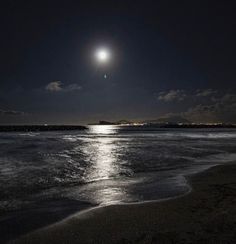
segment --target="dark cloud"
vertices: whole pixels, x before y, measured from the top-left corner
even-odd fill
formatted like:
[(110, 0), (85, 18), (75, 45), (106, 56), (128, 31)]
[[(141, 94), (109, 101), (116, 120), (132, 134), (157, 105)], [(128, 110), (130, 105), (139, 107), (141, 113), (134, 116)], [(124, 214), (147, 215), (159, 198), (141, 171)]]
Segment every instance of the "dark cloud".
[(183, 117), (184, 117), (192, 122), (200, 123), (211, 122), (220, 122), (216, 113), (214, 105), (207, 105), (199, 104), (195, 106), (191, 108), (190, 108), (185, 112), (181, 113)]
[(188, 97), (188, 101), (189, 107), (185, 111), (177, 113), (167, 113), (162, 117), (171, 119), (179, 116), (192, 122), (203, 123), (213, 122), (236, 123), (236, 94), (232, 93), (220, 94), (220, 92), (216, 90), (210, 89), (205, 89), (201, 90), (197, 90), (196, 92), (189, 92), (182, 90), (171, 90), (168, 92), (160, 92), (158, 99), (162, 101), (169, 102), (173, 103), (177, 101), (182, 101)]
[(172, 123), (190, 123), (190, 121), (185, 118), (181, 113), (168, 113), (164, 115), (158, 118), (159, 119), (155, 121), (161, 123), (167, 123), (165, 122)]
[(187, 112), (183, 113), (184, 116), (188, 119), (195, 122), (228, 122), (235, 123), (236, 121), (236, 94), (226, 94), (213, 99), (209, 99), (209, 102), (206, 104), (199, 104), (189, 109)]

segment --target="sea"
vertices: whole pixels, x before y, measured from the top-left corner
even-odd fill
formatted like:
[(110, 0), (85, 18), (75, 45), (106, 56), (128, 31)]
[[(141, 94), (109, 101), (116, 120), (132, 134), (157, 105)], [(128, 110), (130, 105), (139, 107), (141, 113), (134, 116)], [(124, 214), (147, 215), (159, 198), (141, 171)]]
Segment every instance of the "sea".
[(56, 222), (76, 212), (95, 207), (100, 206), (158, 200), (180, 196), (189, 192), (191, 188), (185, 176), (197, 173), (219, 164), (234, 162), (236, 158), (236, 129), (176, 129), (136, 126), (93, 125), (86, 130), (76, 131), (20, 132), (0, 133), (0, 240), (4, 242), (36, 229)]

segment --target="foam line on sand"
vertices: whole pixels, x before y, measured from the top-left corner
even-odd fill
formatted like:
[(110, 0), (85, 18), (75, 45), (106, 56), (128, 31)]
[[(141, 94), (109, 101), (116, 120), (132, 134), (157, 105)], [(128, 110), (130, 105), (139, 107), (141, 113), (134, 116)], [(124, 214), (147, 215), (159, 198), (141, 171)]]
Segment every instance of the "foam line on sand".
[(96, 208), (76, 214), (54, 225), (30, 233), (14, 241), (9, 242), (12, 244), (35, 243), (84, 243), (170, 243), (236, 243), (236, 164), (228, 164), (214, 167), (198, 174), (187, 177), (192, 187), (192, 191), (188, 194), (181, 197), (164, 201), (154, 202), (148, 202), (141, 204), (135, 204), (113, 205), (104, 207)]

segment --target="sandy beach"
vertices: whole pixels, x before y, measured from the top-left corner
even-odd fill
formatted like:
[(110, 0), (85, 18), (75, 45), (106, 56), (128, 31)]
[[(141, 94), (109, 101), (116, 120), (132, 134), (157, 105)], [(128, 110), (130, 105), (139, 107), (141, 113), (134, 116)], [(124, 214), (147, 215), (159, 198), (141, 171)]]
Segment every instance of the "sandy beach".
[(16, 244), (25, 243), (236, 243), (236, 164), (225, 165), (217, 166), (199, 174), (187, 177), (192, 187), (192, 191), (187, 195), (177, 198), (159, 202), (150, 202), (139, 204), (115, 205), (104, 207), (96, 208), (76, 214), (54, 225), (33, 232), (11, 242)]

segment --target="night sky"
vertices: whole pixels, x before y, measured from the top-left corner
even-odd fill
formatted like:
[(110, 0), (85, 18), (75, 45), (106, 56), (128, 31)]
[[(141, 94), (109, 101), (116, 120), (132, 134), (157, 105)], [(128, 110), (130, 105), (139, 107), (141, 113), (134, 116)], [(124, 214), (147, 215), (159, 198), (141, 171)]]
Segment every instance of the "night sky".
[[(157, 1), (71, 1), (9, 1), (1, 4), (1, 31), (0, 46), (1, 50), (0, 115), (0, 124), (39, 124), (43, 123), (58, 124), (81, 124), (103, 120), (114, 120), (127, 119), (135, 121), (162, 118), (185, 118), (192, 122), (236, 122), (236, 4), (232, 1)], [(112, 54), (110, 63), (103, 67), (94, 61), (94, 50), (101, 46), (108, 47)], [(103, 74), (107, 74), (106, 80)]]

